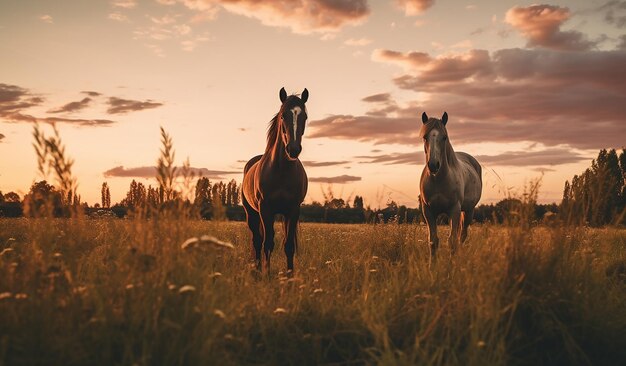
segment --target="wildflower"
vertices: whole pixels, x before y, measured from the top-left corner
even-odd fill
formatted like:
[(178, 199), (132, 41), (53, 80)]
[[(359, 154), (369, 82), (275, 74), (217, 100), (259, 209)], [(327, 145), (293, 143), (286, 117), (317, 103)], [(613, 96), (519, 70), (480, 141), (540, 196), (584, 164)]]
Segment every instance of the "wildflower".
[(62, 256), (62, 254), (58, 252), (57, 252), (53, 254), (53, 258), (58, 259), (60, 259)]
[(378, 256), (374, 255), (372, 256), (372, 260), (375, 260), (379, 258)]
[(9, 242), (14, 241), (16, 241), (16, 239), (12, 237), (11, 237), (10, 238), (9, 237), (7, 241)]
[(201, 244), (209, 245), (215, 247), (215, 248), (234, 249), (233, 244), (220, 240), (213, 236), (206, 235), (202, 235), (200, 238), (194, 237), (188, 239), (181, 245), (181, 249), (185, 250), (189, 248), (190, 249), (197, 246)]
[(169, 283), (168, 288), (170, 291), (174, 291), (176, 289), (176, 285), (172, 284), (170, 284)]
[(282, 308), (279, 307), (274, 310), (274, 314), (278, 314), (287, 313), (287, 310), (283, 308)]
[(328, 265), (332, 264), (332, 260), (328, 260), (324, 263), (327, 265)]
[(181, 294), (189, 292), (195, 292), (196, 290), (196, 288), (194, 286), (190, 285), (184, 285), (179, 289), (179, 293)]
[(222, 273), (220, 272), (215, 272), (211, 274), (210, 273), (209, 278), (217, 278), (222, 276)]
[(213, 312), (214, 315), (222, 319), (225, 319), (225, 313), (221, 310), (217, 309), (216, 308)]
[(28, 295), (24, 293), (19, 293), (15, 294), (15, 299), (20, 300), (22, 300), (28, 298)]
[(379, 271), (376, 269), (370, 269), (369, 272), (371, 273), (375, 273)]
[(129, 284), (125, 286), (126, 290), (130, 290), (134, 288), (134, 285), (133, 284)]
[(322, 293), (323, 291), (323, 289), (319, 288), (316, 289), (312, 292), (315, 293)]
[(0, 293), (0, 300), (9, 299), (13, 296), (12, 293), (8, 292), (2, 292), (4, 293)]
[(6, 248), (0, 252), (0, 256), (1, 256), (12, 253), (14, 250), (11, 248)]
[(486, 346), (486, 343), (485, 342), (481, 340), (482, 341), (478, 341), (477, 343), (477, 347), (482, 348)]

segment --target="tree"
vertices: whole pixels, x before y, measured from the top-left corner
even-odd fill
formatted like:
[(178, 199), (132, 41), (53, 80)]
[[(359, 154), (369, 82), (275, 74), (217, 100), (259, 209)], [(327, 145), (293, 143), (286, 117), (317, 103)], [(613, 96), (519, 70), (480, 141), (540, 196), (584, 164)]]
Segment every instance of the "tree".
[(24, 198), (23, 204), (26, 215), (31, 217), (46, 216), (59, 216), (63, 214), (63, 202), (62, 193), (56, 190), (55, 187), (47, 183), (48, 182), (44, 180), (39, 182), (33, 183), (28, 194)]
[(5, 194), (3, 198), (5, 202), (19, 202), (21, 201), (20, 197), (17, 193), (13, 192), (8, 192), (10, 193)]
[(101, 190), (101, 206), (104, 208), (110, 208), (110, 191), (107, 182), (103, 182)]
[(362, 196), (356, 195), (354, 199), (353, 206), (355, 208), (359, 209), (363, 209), (364, 207), (363, 198)]

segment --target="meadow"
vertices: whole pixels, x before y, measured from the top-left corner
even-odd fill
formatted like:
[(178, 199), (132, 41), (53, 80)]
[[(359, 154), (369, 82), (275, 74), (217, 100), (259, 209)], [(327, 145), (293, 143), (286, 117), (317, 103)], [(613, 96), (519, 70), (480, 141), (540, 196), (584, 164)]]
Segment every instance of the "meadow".
[[(301, 224), (294, 278), (283, 275), (286, 265), (281, 243), (275, 248), (270, 279), (253, 271), (248, 230), (244, 223), (194, 220), (173, 215), (146, 219), (35, 218), (0, 219), (0, 365), (107, 365), (356, 364), (413, 365), (623, 364), (626, 359), (626, 237), (624, 229), (529, 225), (523, 224), (473, 226), (466, 245), (452, 257), (443, 239), (437, 262), (429, 263), (426, 226), (390, 224), (364, 225)], [(232, 249), (201, 245), (180, 248), (188, 238), (206, 234), (234, 244)], [(447, 228), (441, 227), (441, 237), (446, 238)], [(277, 242), (283, 235), (277, 224)]]

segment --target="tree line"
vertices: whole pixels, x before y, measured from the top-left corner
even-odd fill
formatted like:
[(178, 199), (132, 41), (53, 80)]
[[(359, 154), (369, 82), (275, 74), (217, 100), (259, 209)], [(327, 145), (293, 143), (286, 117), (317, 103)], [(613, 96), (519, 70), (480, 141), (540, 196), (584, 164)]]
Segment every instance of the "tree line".
[[(241, 204), (241, 187), (234, 179), (228, 182), (214, 181), (201, 176), (190, 189), (190, 194), (185, 195), (179, 190), (171, 189), (172, 182), (162, 184), (167, 179), (162, 178), (156, 187), (132, 180), (124, 198), (112, 206), (110, 189), (106, 181), (101, 186), (101, 202), (90, 207), (74, 191), (67, 195), (44, 180), (34, 183), (22, 200), (16, 192), (0, 193), (0, 217), (36, 216), (45, 210), (56, 217), (67, 217), (72, 208), (79, 207), (90, 215), (112, 214), (118, 217), (126, 217), (138, 214), (149, 216), (169, 207), (182, 208), (194, 217), (210, 220), (232, 220), (241, 221), (245, 219), (245, 213)], [(565, 223), (594, 226), (613, 224), (626, 225), (626, 149), (618, 155), (616, 151), (603, 149), (584, 172), (565, 182), (562, 203), (540, 204), (532, 201), (529, 219), (533, 222), (560, 220)], [(301, 221), (327, 223), (389, 223), (406, 224), (423, 222), (421, 207), (408, 207), (391, 200), (382, 208), (375, 209), (365, 205), (363, 197), (359, 195), (346, 199), (335, 197), (330, 188), (324, 195), (324, 201), (301, 205)], [(473, 221), (481, 223), (503, 223), (510, 219), (510, 213), (518, 211), (522, 205), (527, 204), (516, 198), (506, 198), (495, 204), (482, 204), (476, 207)], [(441, 216), (438, 221), (443, 224), (448, 220)]]

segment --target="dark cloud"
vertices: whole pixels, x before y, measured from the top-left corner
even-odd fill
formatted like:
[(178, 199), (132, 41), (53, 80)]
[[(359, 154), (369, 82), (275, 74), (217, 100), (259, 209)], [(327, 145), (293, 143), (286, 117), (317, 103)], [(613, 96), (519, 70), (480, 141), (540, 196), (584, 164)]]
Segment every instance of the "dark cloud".
[(430, 94), (427, 104), (414, 103), (401, 107), (389, 103), (384, 111), (376, 110), (363, 116), (337, 115), (310, 122), (313, 137), (331, 137), (381, 143), (418, 144), (419, 115), (424, 111), (437, 116), (446, 110), (452, 118), (449, 127), (452, 140), (457, 143), (532, 141), (551, 146), (565, 144), (584, 149), (592, 149), (623, 146), (624, 137), (623, 117), (626, 113), (626, 73), (618, 72), (626, 63), (626, 50), (618, 49), (607, 51), (592, 50), (584, 51), (561, 51), (546, 49), (515, 49), (498, 50), (492, 53), (482, 50), (473, 50), (463, 54), (434, 57), (417, 52), (404, 53), (395, 51), (379, 50), (374, 53), (374, 59), (402, 65), (409, 72), (393, 80), (399, 88)]
[(294, 33), (306, 34), (316, 32), (334, 32), (347, 25), (354, 25), (362, 23), (369, 15), (370, 11), (366, 0), (294, 0), (290, 1), (280, 0), (268, 0), (264, 1), (252, 0), (181, 0), (181, 2), (191, 9), (199, 11), (210, 17), (214, 17), (220, 7), (229, 12), (242, 15), (259, 20), (264, 25), (290, 28)]
[(0, 117), (4, 117), (6, 122), (13, 123), (25, 122), (36, 123), (65, 123), (85, 127), (109, 126), (117, 122), (106, 119), (93, 119), (73, 118), (51, 117), (36, 117), (31, 115), (20, 113), (11, 113), (4, 115), (0, 115)]
[[(120, 177), (143, 178), (155, 178), (157, 174), (157, 168), (153, 166), (149, 166), (130, 168), (126, 168), (122, 166), (118, 166), (104, 172), (104, 177)], [(222, 176), (226, 175), (239, 174), (242, 172), (240, 171), (232, 171), (210, 170), (206, 168), (192, 168), (189, 170), (197, 177), (206, 177), (212, 179), (226, 179)], [(182, 176), (182, 171), (181, 167), (177, 167), (177, 176)]]
[(405, 12), (405, 14), (409, 16), (421, 14), (422, 13), (429, 8), (435, 3), (435, 0), (396, 0), (396, 4)]
[(82, 94), (85, 94), (91, 97), (97, 97), (102, 95), (101, 93), (93, 91), (81, 91)]
[(0, 83), (0, 117), (4, 117), (8, 114), (17, 112), (21, 110), (40, 105), (45, 101), (41, 97), (31, 94), (29, 90), (22, 88), (18, 86)]
[(112, 114), (124, 114), (129, 112), (138, 111), (160, 107), (164, 103), (155, 102), (151, 100), (141, 101), (132, 100), (119, 98), (115, 97), (110, 97), (108, 101), (109, 108), (107, 109), (107, 113)]
[(506, 21), (519, 31), (528, 41), (528, 47), (543, 47), (560, 50), (587, 50), (594, 46), (594, 43), (586, 39), (583, 33), (576, 31), (561, 31), (559, 27), (571, 17), (571, 13), (569, 8), (549, 5), (532, 5), (527, 7), (516, 6), (508, 10), (505, 17)]
[(0, 133), (0, 142), (2, 142), (2, 141), (5, 137), (5, 135)]
[(302, 162), (304, 166), (313, 168), (314, 167), (323, 167), (341, 165), (346, 164), (351, 162), (349, 161), (302, 161)]
[[(512, 151), (494, 155), (475, 155), (474, 157), (482, 164), (497, 166), (512, 166), (516, 167), (537, 166), (543, 166), (547, 165), (552, 166), (579, 162), (588, 160), (589, 157), (573, 152), (570, 149), (560, 148), (550, 148), (538, 151)], [(425, 154), (421, 151), (416, 152), (383, 154), (379, 155), (359, 156), (355, 156), (355, 159), (364, 160), (365, 163), (374, 163), (390, 165), (400, 164), (407, 165), (423, 165), (425, 162)]]
[(383, 103), (391, 101), (391, 97), (390, 93), (382, 93), (378, 94), (372, 95), (362, 98), (362, 101), (370, 103)]
[(363, 179), (360, 177), (356, 176), (344, 175), (340, 175), (342, 176), (326, 177), (311, 177), (309, 178), (309, 182), (314, 182), (334, 184), (344, 184), (357, 181), (361, 181)]
[(599, 11), (605, 12), (604, 17), (605, 21), (609, 24), (613, 25), (620, 29), (626, 27), (626, 1), (621, 1), (613, 0), (609, 1), (598, 8)]
[(531, 170), (542, 173), (551, 172), (557, 171), (555, 169), (542, 167), (538, 167)]
[(48, 111), (48, 113), (71, 113), (79, 111), (88, 107), (93, 99), (86, 97), (81, 100), (82, 101), (71, 102), (66, 104), (59, 108)]
[(514, 166), (518, 167), (527, 166), (531, 166), (548, 165), (552, 166), (579, 162), (589, 160), (589, 158), (571, 151), (570, 149), (560, 148), (553, 148), (540, 151), (530, 151), (532, 152), (522, 151), (507, 152), (496, 155), (475, 155), (476, 159), (483, 164), (488, 164), (500, 166)]
[[(0, 84), (0, 119), (9, 123), (31, 122), (50, 123), (66, 123), (81, 126), (106, 126), (115, 123), (114, 121), (103, 119), (70, 118), (48, 117), (38, 117), (25, 113), (24, 110), (33, 107), (40, 106), (44, 103), (44, 99), (32, 93), (27, 89), (18, 86), (5, 84)], [(66, 107), (70, 104), (63, 107), (62, 108)]]

